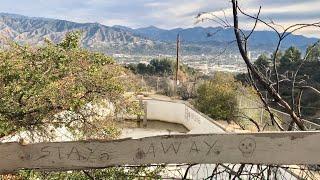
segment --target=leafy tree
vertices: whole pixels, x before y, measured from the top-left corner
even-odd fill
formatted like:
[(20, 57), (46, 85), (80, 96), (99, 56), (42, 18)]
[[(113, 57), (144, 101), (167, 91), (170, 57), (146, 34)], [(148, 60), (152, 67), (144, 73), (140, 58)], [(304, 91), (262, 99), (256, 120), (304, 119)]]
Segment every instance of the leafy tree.
[(80, 43), (80, 39), (81, 35), (82, 35), (80, 31), (73, 31), (75, 32), (68, 33), (65, 38), (66, 39), (64, 39), (57, 45), (63, 48), (64, 49), (74, 49), (79, 47)]
[(137, 68), (136, 71), (138, 74), (145, 74), (149, 73), (149, 69), (147, 65), (143, 63), (139, 63), (136, 68)]
[[(108, 119), (99, 119), (94, 109), (89, 107), (104, 107), (110, 103), (114, 109), (109, 116), (111, 116), (120, 111), (139, 113), (137, 106), (129, 100), (131, 98), (124, 95), (127, 90), (135, 90), (134, 86), (127, 82), (128, 77), (125, 69), (114, 62), (112, 58), (99, 53), (92, 52), (79, 48), (80, 32), (72, 32), (67, 34), (64, 40), (58, 44), (54, 44), (47, 40), (44, 46), (35, 48), (21, 45), (11, 42), (9, 48), (0, 50), (0, 125), (1, 137), (8, 134), (24, 130), (28, 130), (32, 132), (38, 131), (45, 135), (50, 126), (56, 127), (60, 126), (64, 126), (82, 138), (115, 138), (118, 132), (115, 126), (109, 123)], [(143, 167), (130, 168), (114, 167), (104, 169), (80, 171), (56, 172), (19, 171), (17, 175), (11, 175), (10, 178), (21, 179), (88, 179), (92, 178), (103, 179), (134, 179), (138, 176), (145, 176), (151, 179), (159, 178), (159, 174), (162, 168), (150, 169)], [(0, 175), (0, 179), (6, 177)]]
[(128, 69), (134, 73), (137, 73), (137, 64), (136, 64), (130, 63), (132, 64), (126, 64), (124, 67)]
[(280, 60), (283, 55), (282, 51), (279, 50), (276, 54), (276, 52), (273, 52), (271, 55), (271, 60), (275, 59), (274, 58), (275, 56), (276, 64), (278, 64)]
[(166, 58), (162, 59), (152, 59), (150, 62), (150, 66), (153, 67), (154, 67), (154, 74), (161, 75), (172, 75), (174, 71), (174, 61), (170, 59)]
[(317, 45), (313, 47), (314, 46), (309, 45), (306, 51), (308, 53), (309, 53), (306, 59), (309, 62), (315, 62), (320, 61), (320, 46), (318, 43)]
[[(0, 136), (4, 136), (10, 133), (22, 130), (41, 130), (45, 131), (49, 125), (57, 126), (66, 125), (79, 131), (83, 128), (91, 129), (91, 131), (83, 130), (83, 132), (94, 132), (92, 128), (101, 127), (103, 123), (88, 122), (87, 115), (83, 113), (83, 108), (87, 103), (96, 104), (103, 106), (107, 103), (112, 103), (115, 107), (116, 111), (122, 109), (130, 110), (132, 105), (123, 94), (128, 86), (121, 78), (125, 73), (124, 68), (114, 63), (113, 59), (100, 53), (96, 53), (85, 50), (78, 47), (80, 36), (80, 32), (70, 32), (62, 42), (58, 44), (54, 44), (48, 41), (44, 46), (35, 48), (14, 43), (10, 43), (10, 47), (0, 50), (0, 130), (2, 131)], [(57, 114), (63, 112), (69, 112), (69, 114), (79, 114), (71, 119), (61, 118), (63, 119), (55, 118)], [(103, 128), (97, 132), (104, 132)]]
[(197, 92), (197, 97), (195, 100), (195, 107), (212, 118), (215, 119), (230, 120), (234, 116), (236, 112), (237, 102), (237, 91), (236, 93), (237, 84), (234, 79), (232, 75), (223, 73), (217, 73), (212, 80), (206, 81), (198, 87)]
[(261, 54), (258, 58), (254, 63), (259, 69), (266, 69), (272, 66), (272, 62), (270, 58), (265, 54)]
[(301, 59), (301, 53), (299, 49), (295, 47), (291, 46), (293, 47), (288, 48), (284, 53), (285, 54), (281, 57), (280, 61), (280, 65), (285, 67), (286, 66), (291, 65), (300, 61)]
[(133, 65), (127, 65), (127, 68), (131, 70), (136, 73), (141, 74), (155, 75), (162, 76), (172, 75), (174, 71), (174, 61), (170, 59), (164, 58), (162, 59), (152, 59), (148, 65), (144, 64), (145, 63), (140, 63), (135, 66)]
[[(281, 60), (281, 65), (278, 70), (279, 75), (288, 75), (288, 78), (292, 78), (291, 76), (299, 69), (298, 73), (296, 75), (296, 82), (304, 82), (296, 84), (299, 86), (306, 84), (310, 84), (315, 88), (319, 89), (320, 85), (320, 80), (319, 65), (320, 61), (318, 60), (319, 56), (320, 46), (319, 44), (314, 44), (307, 47), (306, 53), (309, 53), (305, 62), (304, 61), (300, 68), (301, 56), (300, 51), (296, 48), (292, 47), (286, 50), (284, 54), (278, 52), (276, 59), (276, 61)], [(301, 100), (301, 105), (303, 106), (301, 109), (301, 114), (305, 117), (311, 117), (317, 113), (317, 109), (313, 108), (307, 108), (310, 107), (317, 107), (313, 104), (319, 104), (319, 97), (315, 95), (312, 91), (303, 91), (303, 97)], [(282, 81), (280, 88), (280, 95), (288, 102), (290, 102), (292, 98), (292, 83), (289, 81)], [(263, 54), (261, 54), (255, 64), (258, 68), (260, 63), (265, 61), (267, 57)], [(236, 77), (245, 84), (247, 79), (246, 74), (240, 74)], [(260, 89), (264, 88), (258, 85)], [(273, 53), (271, 59), (272, 59), (274, 54)], [(271, 73), (275, 74), (273, 71)], [(273, 70), (273, 68), (270, 69)]]

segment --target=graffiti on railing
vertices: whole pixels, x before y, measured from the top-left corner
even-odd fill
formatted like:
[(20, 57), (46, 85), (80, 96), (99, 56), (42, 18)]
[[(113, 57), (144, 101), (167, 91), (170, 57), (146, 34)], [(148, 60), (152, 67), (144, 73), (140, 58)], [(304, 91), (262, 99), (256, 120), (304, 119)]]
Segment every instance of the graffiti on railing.
[(208, 163), (212, 164), (221, 163), (246, 163), (269, 164), (320, 164), (320, 158), (317, 158), (320, 149), (320, 145), (314, 143), (320, 138), (320, 134), (316, 132), (281, 132), (277, 133), (256, 133), (234, 134), (216, 134), (160, 136), (137, 139), (126, 139), (110, 141), (100, 140), (68, 142), (42, 143), (23, 145), (16, 143), (6, 143), (0, 144), (0, 172), (6, 172), (13, 171), (24, 168), (31, 169), (54, 169), (65, 170), (95, 168), (123, 165), (160, 164), (175, 164), (186, 163), (191, 164), (196, 163), (203, 164)]
[(161, 156), (166, 155), (184, 155), (189, 154), (189, 155), (202, 157), (207, 156), (218, 155), (221, 153), (222, 147), (220, 142), (219, 144), (217, 140), (211, 141), (204, 140), (202, 141), (190, 141), (185, 143), (179, 142), (174, 142), (168, 143), (164, 142), (156, 143), (151, 142), (150, 144), (143, 147), (138, 148), (135, 155), (133, 161), (138, 162), (143, 159), (148, 158), (146, 159), (155, 158), (161, 158)]
[(199, 125), (201, 122), (201, 117), (202, 119), (201, 115), (200, 115), (196, 112), (187, 106), (185, 106), (185, 120), (188, 121), (194, 121), (198, 123)]
[(88, 162), (93, 161), (105, 161), (110, 160), (111, 155), (112, 151), (108, 150), (108, 148), (103, 148), (93, 149), (89, 147), (83, 146), (69, 146), (71, 147), (59, 146), (52, 145), (50, 146), (45, 146), (41, 147), (38, 153), (35, 153), (25, 154), (19, 157), (23, 160), (27, 160), (38, 161), (46, 160), (54, 158), (57, 161), (65, 160), (82, 161)]

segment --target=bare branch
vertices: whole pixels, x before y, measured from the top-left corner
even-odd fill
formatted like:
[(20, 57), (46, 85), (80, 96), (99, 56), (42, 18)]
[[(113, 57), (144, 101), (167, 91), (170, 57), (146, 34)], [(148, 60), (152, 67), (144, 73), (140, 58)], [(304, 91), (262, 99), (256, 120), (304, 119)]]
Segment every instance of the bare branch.
[[(294, 111), (289, 105), (272, 86), (270, 82), (268, 82), (264, 76), (257, 71), (251, 63), (246, 51), (243, 46), (242, 41), (239, 30), (238, 13), (238, 1), (236, 0), (232, 0), (234, 28), (234, 32), (236, 37), (237, 42), (240, 53), (247, 66), (249, 70), (252, 74), (258, 81), (269, 93), (279, 104), (281, 104), (290, 115), (293, 120), (298, 126), (301, 130), (305, 130), (306, 129), (304, 125), (303, 126), (303, 121), (298, 117)], [(276, 29), (274, 31), (278, 32)]]
[(246, 36), (246, 40), (248, 40), (254, 31), (258, 23), (259, 16), (261, 11), (261, 7), (260, 5), (256, 18), (255, 19), (255, 23), (249, 34)]
[(311, 90), (316, 93), (320, 95), (320, 91), (317, 89), (311, 86), (301, 86), (296, 88), (301, 89), (307, 89)]
[[(264, 24), (270, 28), (274, 31), (276, 32), (280, 39), (280, 37), (281, 33), (275, 28), (268, 23), (263, 20), (262, 20), (259, 18), (257, 17), (259, 16), (255, 17), (253, 16), (244, 12), (237, 4), (236, 7), (240, 12), (241, 13), (246, 16), (256, 20)], [(232, 2), (233, 4), (233, 1)]]
[(269, 114), (271, 121), (272, 125), (276, 124), (280, 131), (284, 131), (284, 128), (280, 125), (275, 118), (275, 116), (273, 112), (271, 110), (267, 102), (263, 97), (263, 96), (260, 91), (256, 85), (254, 81), (251, 73), (248, 68), (248, 73), (251, 81), (252, 83), (252, 85), (256, 91), (261, 101), (263, 102), (265, 109)]
[(198, 164), (190, 164), (187, 168), (185, 173), (182, 179), (185, 180), (186, 180), (189, 172), (190, 168)]
[[(311, 47), (306, 53), (303, 59), (299, 65), (297, 69), (294, 74), (292, 84), (291, 96), (292, 102), (292, 107), (296, 106), (295, 105), (295, 85), (297, 76), (301, 68), (309, 56), (311, 52), (319, 43), (319, 41), (318, 41), (311, 46)], [(301, 99), (301, 96), (300, 97)]]

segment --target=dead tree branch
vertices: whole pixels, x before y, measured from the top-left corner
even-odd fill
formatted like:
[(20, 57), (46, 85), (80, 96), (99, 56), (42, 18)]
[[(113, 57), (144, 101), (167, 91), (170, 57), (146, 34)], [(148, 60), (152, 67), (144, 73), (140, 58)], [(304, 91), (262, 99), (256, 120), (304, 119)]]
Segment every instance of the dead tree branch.
[[(276, 89), (272, 86), (270, 81), (269, 81), (260, 73), (258, 71), (253, 65), (250, 60), (248, 56), (248, 52), (245, 49), (243, 43), (244, 40), (241, 37), (239, 29), (239, 25), (238, 12), (239, 9), (237, 0), (232, 0), (233, 17), (234, 25), (234, 31), (236, 38), (239, 51), (243, 59), (252, 75), (268, 92), (280, 105), (284, 107), (286, 112), (290, 115), (292, 119), (297, 125), (301, 130), (306, 130), (306, 129), (303, 123), (302, 119), (299, 118), (295, 112), (286, 101), (282, 98), (277, 89)], [(274, 31), (278, 32), (277, 30)]]

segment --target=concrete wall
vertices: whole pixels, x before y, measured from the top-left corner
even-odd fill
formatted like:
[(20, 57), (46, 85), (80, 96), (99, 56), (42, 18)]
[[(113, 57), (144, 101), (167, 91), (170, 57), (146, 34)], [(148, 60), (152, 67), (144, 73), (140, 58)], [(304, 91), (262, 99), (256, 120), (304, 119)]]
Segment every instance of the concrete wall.
[[(278, 118), (282, 120), (281, 123), (282, 121), (282, 126), (286, 129), (290, 128), (289, 127), (289, 125), (292, 120), (290, 115), (286, 113), (279, 111), (275, 109), (271, 109), (276, 115)], [(320, 125), (307, 120), (304, 120), (304, 124), (309, 131), (314, 130), (320, 130)]]
[(225, 132), (223, 128), (208, 117), (194, 109), (189, 105), (182, 101), (167, 101), (151, 99), (145, 99), (144, 101), (147, 105), (147, 120), (159, 120), (167, 122), (174, 123), (182, 124), (191, 131), (189, 133), (195, 134), (212, 133), (223, 133)]
[[(248, 96), (250, 95), (243, 95), (239, 97), (239, 111), (249, 117), (257, 121), (257, 122), (262, 128), (263, 126), (265, 131), (274, 131), (279, 129), (276, 126), (271, 124), (269, 113), (266, 111), (264, 106), (260, 99), (256, 99), (253, 97)], [(287, 130), (292, 120), (290, 115), (284, 112), (271, 108), (270, 107), (271, 111), (275, 114), (277, 120), (281, 125), (283, 128)], [(320, 125), (315, 123), (308, 120), (304, 120), (304, 124), (309, 131), (314, 130), (320, 130)]]

